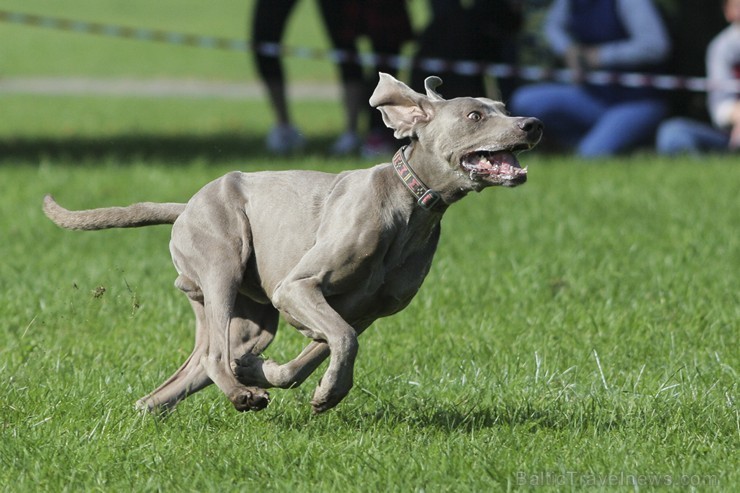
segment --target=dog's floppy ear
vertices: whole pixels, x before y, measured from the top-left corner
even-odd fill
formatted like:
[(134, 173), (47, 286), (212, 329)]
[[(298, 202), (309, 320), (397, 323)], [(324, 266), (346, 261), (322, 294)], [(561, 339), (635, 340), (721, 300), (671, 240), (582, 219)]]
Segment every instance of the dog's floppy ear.
[(371, 106), (380, 110), (385, 124), (390, 128), (394, 129), (394, 136), (399, 139), (415, 136), (415, 125), (430, 121), (433, 117), (434, 110), (432, 101), (442, 100), (441, 96), (434, 92), (433, 88), (439, 85), (429, 79), (437, 79), (441, 84), (441, 79), (436, 77), (427, 79), (426, 85), (428, 94), (432, 86), (430, 97), (416, 92), (387, 73), (379, 73), (380, 80), (369, 102)]

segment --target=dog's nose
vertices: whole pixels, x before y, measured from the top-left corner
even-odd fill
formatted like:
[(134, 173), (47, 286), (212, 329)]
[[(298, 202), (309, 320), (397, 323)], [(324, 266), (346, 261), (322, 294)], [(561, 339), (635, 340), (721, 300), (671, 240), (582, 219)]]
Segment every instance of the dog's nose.
[(533, 117), (527, 117), (519, 120), (518, 123), (519, 128), (525, 132), (529, 138), (539, 138), (541, 135), (543, 130), (543, 126), (542, 122), (538, 119)]

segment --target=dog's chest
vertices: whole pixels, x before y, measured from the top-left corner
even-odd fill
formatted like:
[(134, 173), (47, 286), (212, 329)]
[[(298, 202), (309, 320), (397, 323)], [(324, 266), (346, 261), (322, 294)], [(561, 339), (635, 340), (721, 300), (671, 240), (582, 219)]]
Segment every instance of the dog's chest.
[(431, 257), (426, 265), (419, 264), (419, 269), (409, 269), (402, 266), (396, 269), (391, 270), (386, 276), (385, 282), (380, 287), (376, 294), (377, 306), (381, 316), (386, 316), (397, 312), (406, 307), (417, 293), (421, 286), (429, 270), (431, 263)]
[(405, 243), (395, 245), (389, 249), (382, 261), (370, 267), (361, 280), (356, 280), (355, 288), (329, 301), (342, 316), (350, 322), (357, 321), (370, 322), (375, 319), (391, 315), (405, 308), (417, 293), (429, 271), (439, 238), (439, 228), (437, 227), (421, 241), (417, 238)]

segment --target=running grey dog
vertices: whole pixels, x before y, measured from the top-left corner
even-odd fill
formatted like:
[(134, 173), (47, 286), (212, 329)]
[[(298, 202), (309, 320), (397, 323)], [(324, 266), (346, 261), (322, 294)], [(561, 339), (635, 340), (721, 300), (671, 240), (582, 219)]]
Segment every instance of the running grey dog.
[[(174, 284), (187, 295), (196, 317), (195, 348), (183, 365), (161, 386), (137, 402), (137, 407), (154, 412), (170, 409), (187, 396), (215, 382), (239, 411), (263, 409), (269, 401), (268, 387), (289, 388), (300, 385), (327, 357), (331, 359), (310, 403), (317, 414), (338, 405), (353, 386), (353, 368), (358, 349), (358, 335), (379, 318), (397, 313), (409, 304), (428, 273), (438, 243), (441, 219), (447, 207), (472, 192), (496, 185), (515, 186), (526, 182), (527, 170), (521, 168), (515, 154), (534, 147), (542, 136), (542, 124), (536, 118), (508, 117), (502, 103), (483, 98), (444, 99), (434, 90), (443, 82), (435, 76), (425, 79), (426, 96), (383, 72), (369, 103), (380, 111), (387, 126), (395, 130), (394, 137), (412, 142), (398, 151), (392, 162), (337, 174), (308, 171), (230, 173), (206, 185), (186, 203), (140, 203), (129, 206), (76, 211), (65, 210), (47, 195), (43, 207), (48, 218), (63, 228), (89, 230), (173, 223), (170, 250), (178, 276)], [(283, 365), (260, 356), (275, 337), (279, 315), (313, 341), (293, 360)]]

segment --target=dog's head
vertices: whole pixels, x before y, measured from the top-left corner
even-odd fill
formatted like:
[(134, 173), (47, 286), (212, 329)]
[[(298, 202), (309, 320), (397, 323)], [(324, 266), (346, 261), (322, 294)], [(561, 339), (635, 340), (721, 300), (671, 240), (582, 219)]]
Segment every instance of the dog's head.
[(448, 182), (463, 191), (472, 190), (478, 191), (492, 185), (516, 186), (526, 181), (527, 169), (521, 167), (516, 156), (521, 151), (530, 149), (538, 143), (542, 135), (542, 123), (535, 118), (508, 116), (503, 103), (484, 98), (465, 97), (446, 100), (434, 90), (443, 82), (437, 77), (428, 77), (425, 82), (426, 94), (418, 93), (388, 74), (380, 73), (380, 80), (370, 100), (370, 105), (380, 110), (386, 125), (394, 130), (395, 138), (408, 138), (419, 143), (424, 153), (424, 167), (435, 163), (436, 172), (445, 174)]

